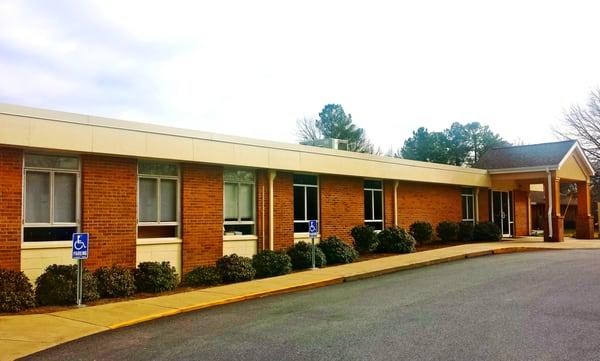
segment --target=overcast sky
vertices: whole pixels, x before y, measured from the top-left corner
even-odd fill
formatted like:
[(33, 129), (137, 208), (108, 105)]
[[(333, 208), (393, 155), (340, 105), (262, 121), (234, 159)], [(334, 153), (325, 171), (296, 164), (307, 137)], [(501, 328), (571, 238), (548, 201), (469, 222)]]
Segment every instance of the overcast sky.
[(192, 1), (188, 2), (110, 1), (36, 1), (0, 0), (0, 102), (10, 103), (149, 122), (266, 139), (295, 142), (296, 119), (316, 116), (326, 103), (339, 103), (385, 152), (390, 146), (398, 147), (419, 125), (438, 131), (455, 121), (484, 123), (510, 141), (518, 140), (531, 143), (556, 139), (549, 128), (559, 122), (565, 109), (575, 103), (585, 103), (589, 92), (600, 85), (599, 1), (406, 1), (259, 1)]

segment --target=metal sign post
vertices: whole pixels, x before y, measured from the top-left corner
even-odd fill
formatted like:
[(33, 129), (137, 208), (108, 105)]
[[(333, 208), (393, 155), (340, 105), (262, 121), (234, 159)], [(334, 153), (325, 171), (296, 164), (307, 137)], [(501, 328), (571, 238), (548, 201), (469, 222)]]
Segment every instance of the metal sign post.
[(318, 233), (318, 221), (316, 220), (310, 220), (309, 223), (309, 237), (311, 238), (312, 244), (312, 250), (311, 254), (312, 258), (312, 269), (314, 270), (318, 268), (316, 268), (315, 255), (315, 237), (317, 237)]
[(89, 233), (73, 233), (72, 238), (72, 259), (77, 259), (78, 268), (77, 271), (77, 275), (76, 298), (77, 306), (82, 307), (83, 291), (83, 260), (88, 258), (88, 247)]

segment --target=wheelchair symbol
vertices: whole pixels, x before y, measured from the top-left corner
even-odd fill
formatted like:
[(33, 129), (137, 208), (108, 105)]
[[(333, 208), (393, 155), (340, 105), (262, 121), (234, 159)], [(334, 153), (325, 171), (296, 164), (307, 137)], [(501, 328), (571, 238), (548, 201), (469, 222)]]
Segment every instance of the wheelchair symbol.
[(77, 251), (79, 251), (86, 248), (86, 246), (85, 242), (81, 241), (80, 236), (81, 238), (81, 235), (77, 235), (76, 241), (74, 243), (74, 249)]
[(314, 234), (315, 236), (318, 232), (317, 222), (316, 220), (313, 220), (309, 221), (309, 234)]

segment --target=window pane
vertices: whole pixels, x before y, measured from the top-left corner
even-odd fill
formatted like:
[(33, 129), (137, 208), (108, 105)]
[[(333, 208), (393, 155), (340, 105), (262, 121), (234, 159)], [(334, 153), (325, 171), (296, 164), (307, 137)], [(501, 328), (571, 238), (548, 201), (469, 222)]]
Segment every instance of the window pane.
[(380, 220), (384, 219), (383, 218), (383, 206), (382, 204), (383, 192), (379, 191), (375, 191), (374, 194), (374, 205), (375, 219)]
[(306, 188), (307, 196), (307, 220), (317, 220), (318, 218), (318, 188), (312, 187), (308, 187)]
[(375, 189), (382, 189), (382, 181), (376, 180), (365, 180), (364, 183), (364, 188)]
[(468, 219), (467, 204), (467, 197), (463, 196), (462, 197), (462, 219)]
[(140, 222), (154, 222), (158, 221), (158, 217), (157, 212), (158, 208), (157, 191), (157, 180), (155, 179), (139, 178), (139, 214)]
[(379, 221), (366, 221), (365, 224), (372, 227), (376, 230), (383, 230), (383, 222)]
[(253, 221), (253, 190), (254, 186), (250, 184), (240, 184), (239, 195), (240, 217), (242, 221)]
[(462, 194), (473, 194), (473, 189), (471, 188), (463, 188), (462, 190)]
[(295, 233), (308, 232), (308, 222), (304, 222), (300, 223), (294, 223), (294, 231)]
[(50, 206), (49, 202), (50, 174), (41, 172), (26, 172), (26, 223), (50, 223)]
[(294, 189), (294, 220), (305, 220), (305, 194), (304, 192), (305, 188), (303, 187), (299, 187), (295, 186)]
[(317, 176), (313, 175), (299, 174), (294, 174), (294, 184), (296, 184), (317, 185)]
[(224, 217), (226, 221), (237, 221), (238, 219), (237, 205), (238, 199), (238, 184), (233, 184), (225, 183), (224, 188)]
[(54, 222), (69, 222), (76, 223), (76, 174), (55, 173), (54, 178)]
[(255, 178), (254, 171), (243, 170), (231, 169), (224, 169), (224, 181), (228, 182), (232, 182), (239, 183), (237, 182), (248, 183), (254, 183)]
[(139, 174), (155, 175), (178, 176), (178, 165), (172, 163), (152, 162), (140, 161), (138, 164), (138, 170)]
[(79, 159), (75, 157), (56, 156), (42, 155), (27, 154), (25, 157), (25, 166), (28, 167), (51, 168), (77, 170), (79, 167)]
[(177, 220), (177, 181), (171, 180), (162, 179), (160, 183), (161, 191), (161, 222), (173, 222)]
[(24, 242), (49, 241), (70, 241), (72, 238), (72, 234), (77, 231), (77, 227), (25, 227), (23, 233), (23, 238)]
[(372, 191), (364, 191), (364, 214), (365, 220), (371, 220), (372, 218), (372, 206), (373, 208), (372, 201)]

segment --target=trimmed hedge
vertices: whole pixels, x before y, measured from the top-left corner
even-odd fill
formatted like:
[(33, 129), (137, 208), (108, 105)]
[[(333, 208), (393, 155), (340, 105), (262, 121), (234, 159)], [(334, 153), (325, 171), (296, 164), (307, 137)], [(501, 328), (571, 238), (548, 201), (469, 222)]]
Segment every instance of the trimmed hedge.
[(359, 255), (357, 251), (352, 247), (340, 239), (335, 236), (331, 236), (324, 240), (321, 240), (318, 246), (321, 250), (325, 256), (327, 264), (352, 263), (357, 259)]
[(502, 239), (502, 234), (501, 230), (498, 225), (492, 222), (481, 222), (483, 223), (478, 223), (474, 226), (473, 235), (473, 239), (476, 241), (498, 241)]
[(222, 278), (219, 272), (215, 266), (199, 266), (194, 269), (186, 274), (185, 275), (183, 281), (184, 284), (190, 286), (212, 286), (220, 284), (223, 282)]
[(458, 223), (450, 221), (441, 221), (436, 228), (436, 232), (439, 239), (443, 242), (454, 242), (458, 240), (459, 232), (459, 227)]
[(402, 228), (395, 226), (389, 227), (383, 230), (378, 234), (379, 244), (378, 251), (384, 253), (411, 253), (416, 251), (415, 247), (416, 241), (412, 235), (411, 235)]
[[(303, 241), (300, 241), (286, 251), (289, 257), (290, 256), (292, 264), (293, 269), (304, 269), (312, 267), (312, 244), (309, 244)], [(327, 261), (323, 252), (319, 247), (315, 246), (315, 267), (321, 267), (325, 265)]]
[(373, 227), (365, 225), (359, 225), (354, 227), (351, 231), (351, 235), (354, 240), (353, 244), (355, 249), (360, 253), (365, 253), (372, 252), (376, 250), (378, 245), (378, 240), (377, 235)]
[(230, 254), (232, 255), (225, 256), (216, 261), (216, 267), (223, 280), (224, 283), (233, 283), (251, 280), (253, 279), (256, 273), (255, 269), (252, 266), (252, 260), (247, 257), (243, 257), (236, 254)]
[(460, 222), (459, 225), (458, 239), (462, 242), (472, 242), (474, 237), (474, 226), (473, 222)]
[(268, 250), (264, 250), (256, 254), (252, 257), (252, 265), (256, 271), (256, 278), (262, 278), (283, 275), (291, 272), (292, 268), (291, 258), (285, 253)]
[(409, 233), (413, 236), (418, 243), (421, 244), (427, 243), (431, 241), (433, 237), (433, 229), (432, 225), (428, 222), (422, 221), (417, 221), (410, 225), (409, 229)]
[[(47, 267), (44, 273), (37, 278), (36, 282), (35, 293), (36, 301), (38, 305), (60, 305), (75, 304), (77, 295), (77, 265), (60, 265), (54, 264)], [(95, 278), (92, 273), (84, 269), (83, 274), (83, 301), (86, 302), (97, 300), (100, 296), (97, 289), (97, 283)]]
[(156, 293), (168, 291), (175, 289), (177, 285), (177, 275), (175, 267), (172, 267), (168, 261), (164, 261), (162, 262), (141, 262), (138, 266), (134, 273), (135, 281), (135, 285), (139, 293), (140, 292), (145, 292)]
[(98, 291), (101, 297), (106, 297), (110, 298), (119, 297), (127, 297), (133, 295), (136, 290), (133, 272), (128, 268), (114, 264), (111, 268), (105, 267), (98, 268), (94, 273), (95, 279), (96, 277)]
[(0, 312), (18, 312), (35, 306), (35, 298), (32, 286), (27, 277), (22, 271), (17, 271), (0, 269)]

